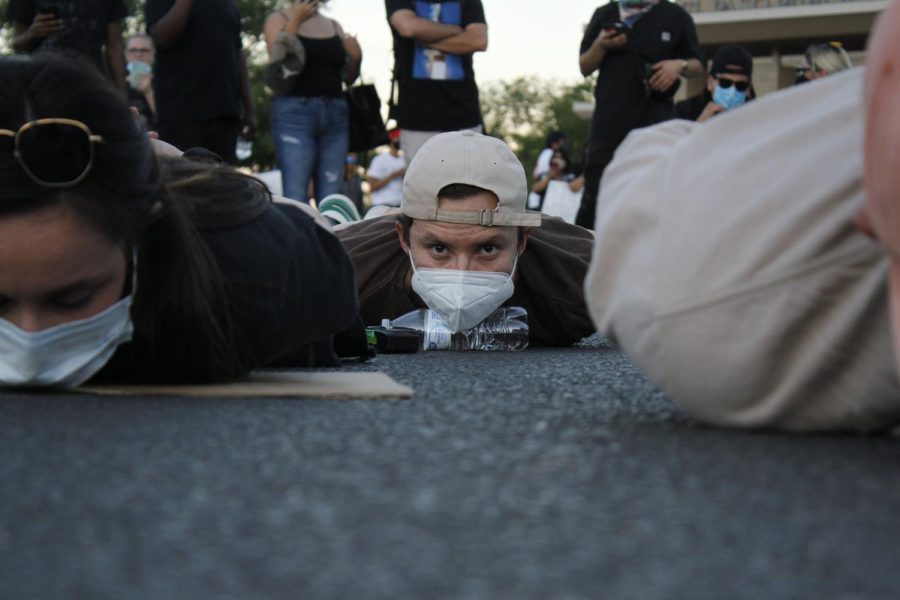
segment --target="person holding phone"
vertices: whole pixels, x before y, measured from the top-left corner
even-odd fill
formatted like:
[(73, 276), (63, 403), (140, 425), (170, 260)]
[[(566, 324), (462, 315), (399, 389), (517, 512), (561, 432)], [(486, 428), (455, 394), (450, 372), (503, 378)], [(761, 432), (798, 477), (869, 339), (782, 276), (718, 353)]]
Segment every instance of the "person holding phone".
[(577, 223), (585, 227), (593, 227), (596, 202), (602, 174), (617, 148), (631, 130), (673, 118), (673, 97), (679, 86), (681, 77), (695, 77), (703, 73), (702, 56), (695, 27), (691, 15), (676, 3), (653, 0), (617, 0), (596, 9), (581, 41), (579, 65), (584, 77), (599, 71), (595, 92), (596, 106), (592, 120), (589, 147), (585, 167), (585, 188)]
[(100, 0), (93, 2), (84, 2), (77, 0), (9, 0), (7, 7), (7, 20), (13, 24), (12, 48), (18, 53), (31, 53), (39, 51), (73, 52), (85, 57), (103, 71), (108, 71), (117, 87), (123, 96), (127, 93), (125, 61), (122, 39), (122, 21), (129, 13), (123, 0)]

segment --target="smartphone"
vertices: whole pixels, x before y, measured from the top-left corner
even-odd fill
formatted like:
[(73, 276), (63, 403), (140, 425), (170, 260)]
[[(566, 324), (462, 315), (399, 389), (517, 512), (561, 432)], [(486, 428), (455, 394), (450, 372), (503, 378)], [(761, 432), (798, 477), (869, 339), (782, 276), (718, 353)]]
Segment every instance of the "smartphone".
[(38, 14), (48, 14), (52, 15), (54, 19), (59, 18), (59, 9), (56, 3), (47, 2), (43, 2), (38, 4), (37, 10)]
[(615, 30), (617, 34), (621, 34), (627, 32), (628, 26), (621, 22), (609, 22), (601, 25), (601, 30)]

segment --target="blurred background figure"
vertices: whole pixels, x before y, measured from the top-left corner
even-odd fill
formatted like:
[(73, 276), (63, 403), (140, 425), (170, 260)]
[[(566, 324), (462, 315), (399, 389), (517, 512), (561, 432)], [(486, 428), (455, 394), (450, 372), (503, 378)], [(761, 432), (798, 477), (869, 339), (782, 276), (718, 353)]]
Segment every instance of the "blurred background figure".
[(146, 24), (156, 47), (153, 82), (156, 107), (156, 129), (161, 139), (183, 150), (198, 147), (206, 148), (230, 164), (236, 163), (235, 150), (239, 133), (251, 140), (256, 133), (256, 117), (251, 95), (245, 57), (242, 50), (241, 17), (234, 0), (218, 0), (214, 2), (195, 2), (191, 0), (147, 0), (145, 7)]
[[(555, 152), (566, 147), (567, 143), (567, 139), (564, 133), (560, 131), (553, 131), (548, 134), (545, 148), (540, 153), (534, 167), (532, 177), (532, 185), (537, 184), (550, 171), (551, 161)], [(532, 187), (532, 191), (529, 195), (528, 204), (528, 209), (539, 209), (544, 194)]]
[(12, 47), (18, 53), (32, 53), (38, 51), (57, 51), (77, 54), (86, 58), (104, 72), (108, 72), (121, 93), (126, 95), (125, 68), (122, 40), (122, 20), (129, 14), (124, 0), (9, 0), (6, 9), (7, 20), (13, 25)]
[(152, 82), (153, 65), (155, 60), (155, 48), (151, 37), (143, 32), (128, 37), (125, 44), (125, 53), (127, 76), (129, 104), (139, 112), (145, 126), (149, 128), (153, 125), (155, 117), (155, 100)]
[(390, 145), (388, 151), (377, 154), (370, 163), (367, 174), (367, 180), (370, 186), (373, 208), (380, 207), (379, 212), (387, 208), (400, 207), (402, 198), (402, 184), (406, 169), (406, 160), (400, 151), (400, 129), (396, 128), (389, 132)]
[(277, 37), (281, 31), (298, 37), (305, 51), (305, 64), (290, 91), (275, 96), (272, 105), (272, 129), (277, 161), (281, 171), (285, 196), (306, 203), (310, 200), (309, 184), (313, 184), (314, 196), (320, 199), (341, 191), (349, 142), (349, 120), (343, 85), (352, 83), (359, 75), (362, 56), (361, 49), (355, 37), (345, 35), (338, 22), (319, 14), (319, 7), (325, 2), (318, 0), (296, 0), (285, 10), (274, 12), (267, 17), (264, 32), (270, 56)]
[(342, 187), (340, 193), (350, 199), (360, 215), (364, 213), (364, 195), (362, 187), (362, 181), (361, 168), (358, 161), (358, 157), (356, 153), (348, 153), (345, 160), (345, 167)]
[[(547, 189), (551, 182), (556, 181), (567, 182), (571, 182), (577, 177), (565, 151), (561, 148), (554, 151), (552, 156), (549, 161), (549, 166), (547, 171), (534, 181), (532, 189), (532, 193), (538, 195), (538, 201), (536, 209), (542, 208), (544, 199), (547, 193)], [(581, 188), (576, 185), (577, 189), (571, 191), (577, 191)]]
[(676, 118), (704, 122), (715, 115), (741, 106), (754, 97), (752, 82), (753, 62), (752, 56), (748, 49), (740, 45), (727, 45), (719, 48), (715, 54), (705, 90), (701, 94), (677, 103), (675, 109)]
[(803, 62), (797, 67), (798, 75), (796, 83), (801, 83), (821, 78), (842, 70), (852, 68), (852, 62), (847, 53), (839, 42), (828, 42), (809, 46), (806, 51)]

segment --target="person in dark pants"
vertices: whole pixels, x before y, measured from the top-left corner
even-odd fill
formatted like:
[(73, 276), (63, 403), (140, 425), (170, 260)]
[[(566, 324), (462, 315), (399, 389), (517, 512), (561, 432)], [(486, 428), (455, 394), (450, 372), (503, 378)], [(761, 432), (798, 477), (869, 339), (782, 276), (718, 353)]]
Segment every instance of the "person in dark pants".
[(145, 11), (147, 26), (157, 48), (154, 75), (154, 91), (157, 105), (156, 129), (162, 139), (179, 148), (205, 147), (218, 155), (227, 162), (236, 163), (235, 148), (240, 133), (249, 139), (256, 136), (256, 120), (250, 90), (246, 63), (241, 44), (240, 15), (234, 0), (147, 0)]
[(602, 174), (617, 148), (631, 130), (661, 122), (673, 117), (673, 97), (679, 86), (681, 77), (694, 77), (703, 74), (702, 57), (695, 26), (689, 13), (674, 3), (655, 0), (620, 0), (600, 7), (595, 11), (582, 39), (579, 62), (582, 74), (587, 76), (599, 70), (600, 74), (595, 91), (596, 106), (592, 120), (590, 141), (585, 168), (585, 189), (576, 223), (589, 228), (594, 226), (595, 206)]

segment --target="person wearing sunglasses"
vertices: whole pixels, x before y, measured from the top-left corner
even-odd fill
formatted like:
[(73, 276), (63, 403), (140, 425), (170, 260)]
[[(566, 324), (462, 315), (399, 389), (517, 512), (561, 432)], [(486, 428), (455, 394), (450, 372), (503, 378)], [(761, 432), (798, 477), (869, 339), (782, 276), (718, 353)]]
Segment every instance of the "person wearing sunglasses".
[(748, 49), (740, 45), (727, 45), (719, 48), (715, 54), (705, 90), (701, 94), (675, 104), (676, 117), (693, 121), (704, 122), (716, 115), (743, 105), (754, 96), (752, 84), (753, 59)]
[(358, 305), (352, 266), (338, 239), (296, 206), (274, 203), (262, 184), (224, 165), (154, 155), (148, 133), (137, 125), (126, 103), (98, 71), (50, 53), (30, 58), (0, 58), (0, 199), (0, 386), (76, 386), (89, 379), (152, 383), (222, 381), (242, 376), (251, 368), (267, 365), (337, 365), (331, 337), (346, 330), (365, 338), (357, 316)]

